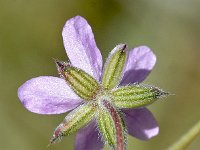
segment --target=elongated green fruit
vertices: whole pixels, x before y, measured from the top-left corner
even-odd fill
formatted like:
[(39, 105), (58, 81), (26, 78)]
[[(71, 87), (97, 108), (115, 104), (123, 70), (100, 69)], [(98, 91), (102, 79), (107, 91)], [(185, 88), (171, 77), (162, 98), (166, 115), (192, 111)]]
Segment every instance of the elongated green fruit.
[(102, 109), (99, 109), (98, 116), (98, 125), (102, 135), (104, 139), (107, 143), (111, 147), (116, 150), (124, 150), (126, 145), (126, 140), (127, 136), (123, 119), (121, 115), (111, 104), (111, 103), (105, 100), (103, 100), (102, 103)]
[(163, 91), (160, 89), (156, 87), (151, 86), (137, 85), (133, 85), (131, 86), (125, 86), (112, 91), (111, 93), (112, 101), (115, 105), (116, 106), (120, 108), (135, 108), (144, 106), (152, 103), (159, 98), (164, 96), (167, 95), (168, 95), (168, 93)]
[(79, 107), (72, 111), (67, 115), (62, 123), (55, 129), (53, 137), (50, 142), (51, 142), (52, 145), (56, 140), (60, 139), (64, 136), (69, 135), (75, 132), (86, 125), (88, 123), (93, 119), (95, 114), (96, 108), (96, 106), (92, 103), (94, 102), (89, 102), (84, 104), (79, 106)]
[(60, 61), (56, 60), (56, 63), (58, 71), (61, 77), (65, 79), (70, 86), (75, 92), (77, 95), (85, 100), (88, 100), (92, 99), (99, 89), (99, 85), (95, 79), (88, 74), (82, 70), (75, 67), (73, 67), (68, 63), (67, 63)]
[(121, 76), (123, 70), (127, 55), (126, 45), (125, 44), (121, 44), (116, 46), (108, 58), (104, 67), (102, 82), (103, 87), (108, 90), (113, 88), (119, 84)]

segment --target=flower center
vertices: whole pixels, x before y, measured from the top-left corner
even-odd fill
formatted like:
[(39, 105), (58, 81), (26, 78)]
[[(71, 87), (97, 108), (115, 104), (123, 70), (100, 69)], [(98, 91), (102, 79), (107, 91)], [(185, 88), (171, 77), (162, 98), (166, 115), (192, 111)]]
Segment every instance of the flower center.
[(99, 106), (103, 104), (101, 103), (105, 100), (111, 102), (111, 98), (109, 92), (103, 89), (100, 89), (95, 95), (93, 100), (94, 100)]

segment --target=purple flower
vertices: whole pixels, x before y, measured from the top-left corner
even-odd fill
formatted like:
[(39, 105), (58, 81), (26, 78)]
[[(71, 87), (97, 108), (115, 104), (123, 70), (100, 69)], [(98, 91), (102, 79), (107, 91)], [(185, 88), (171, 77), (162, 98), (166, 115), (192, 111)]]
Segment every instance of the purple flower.
[(24, 83), (18, 90), (18, 96), (25, 108), (32, 112), (40, 114), (58, 114), (71, 111), (60, 125), (55, 130), (51, 143), (53, 143), (58, 139), (77, 131), (75, 146), (76, 150), (94, 150), (102, 149), (105, 143), (118, 150), (125, 149), (127, 133), (141, 140), (147, 140), (157, 135), (160, 130), (151, 112), (144, 106), (153, 102), (158, 98), (166, 93), (157, 88), (152, 86), (140, 85), (139, 83), (143, 81), (151, 71), (156, 62), (156, 57), (148, 47), (144, 46), (137, 47), (128, 51), (125, 44), (117, 45), (110, 54), (102, 71), (102, 57), (100, 52), (96, 45), (91, 28), (85, 19), (79, 16), (77, 16), (67, 21), (63, 29), (62, 33), (65, 49), (71, 63), (56, 61), (57, 68), (61, 78), (49, 76), (42, 76), (34, 78)]

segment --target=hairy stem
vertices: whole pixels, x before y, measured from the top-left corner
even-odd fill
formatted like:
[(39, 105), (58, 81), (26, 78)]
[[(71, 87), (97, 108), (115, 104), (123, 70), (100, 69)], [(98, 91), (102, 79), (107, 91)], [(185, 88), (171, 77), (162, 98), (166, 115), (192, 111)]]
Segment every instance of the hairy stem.
[(200, 133), (200, 119), (186, 134), (182, 136), (180, 140), (179, 140), (170, 147), (169, 146), (168, 150), (183, 150), (187, 148), (194, 140)]
[(104, 101), (104, 106), (109, 110), (114, 122), (116, 130), (116, 143), (117, 141), (116, 145), (117, 143), (116, 148), (116, 150), (123, 150), (125, 149), (124, 132), (123, 134), (124, 130), (122, 125), (122, 121), (120, 116), (115, 109), (108, 101)]

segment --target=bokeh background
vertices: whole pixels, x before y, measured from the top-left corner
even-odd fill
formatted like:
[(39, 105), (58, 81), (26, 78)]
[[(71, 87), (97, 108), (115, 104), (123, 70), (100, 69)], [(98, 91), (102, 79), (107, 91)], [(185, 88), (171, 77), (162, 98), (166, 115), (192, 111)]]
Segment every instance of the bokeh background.
[[(178, 139), (191, 127), (200, 119), (200, 31), (200, 0), (102, 0), (0, 0), (0, 134), (0, 150), (45, 150), (48, 143), (56, 126), (62, 121), (66, 114), (56, 115), (40, 115), (29, 112), (22, 105), (18, 99), (17, 94), (18, 87), (26, 81), (31, 78), (43, 75), (48, 75), (57, 76), (57, 72), (52, 58), (57, 58), (61, 60), (68, 60), (63, 46), (61, 34), (62, 28), (66, 20), (76, 15), (80, 15), (86, 18), (92, 27), (96, 40), (97, 44), (105, 59), (109, 52), (116, 44), (124, 42), (128, 44), (130, 48), (145, 44), (152, 48), (157, 56), (157, 64), (145, 83), (158, 86), (170, 92), (174, 95), (159, 101), (148, 107), (154, 114), (160, 126), (160, 134), (151, 140), (146, 142), (129, 137), (128, 150), (136, 149), (139, 150), (162, 150), (167, 148)], [(50, 150), (73, 149), (74, 135), (63, 139), (59, 144), (56, 144), (49, 148)], [(200, 146), (200, 136), (189, 146), (188, 150), (198, 150)]]

